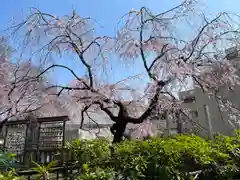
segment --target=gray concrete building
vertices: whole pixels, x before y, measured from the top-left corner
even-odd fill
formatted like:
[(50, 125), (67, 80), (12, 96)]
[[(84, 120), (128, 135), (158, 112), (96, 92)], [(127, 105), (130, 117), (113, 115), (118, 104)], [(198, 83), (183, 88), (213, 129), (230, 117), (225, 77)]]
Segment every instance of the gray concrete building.
[[(201, 88), (196, 88), (191, 90), (179, 93), (180, 99), (184, 101), (181, 108), (186, 108), (190, 110), (191, 114), (192, 121), (197, 123), (206, 129), (205, 131), (199, 131), (198, 134), (206, 137), (212, 138), (214, 133), (220, 133), (226, 135), (233, 135), (235, 130), (239, 129), (240, 116), (237, 116), (236, 120), (234, 121), (231, 120), (229, 111), (224, 111), (220, 106), (215, 96), (211, 96), (204, 93)], [(225, 86), (220, 87), (217, 96), (221, 96), (226, 100), (232, 103), (236, 108), (240, 109), (240, 85), (236, 85), (232, 90), (229, 90), (229, 87)], [(232, 48), (227, 51), (227, 59), (236, 66), (239, 70), (236, 74), (240, 76), (240, 54), (236, 48)]]

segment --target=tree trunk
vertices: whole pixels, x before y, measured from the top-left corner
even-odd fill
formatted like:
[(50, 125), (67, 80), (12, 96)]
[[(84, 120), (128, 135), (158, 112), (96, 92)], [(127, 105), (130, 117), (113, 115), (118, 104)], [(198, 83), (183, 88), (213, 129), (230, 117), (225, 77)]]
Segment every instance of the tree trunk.
[(114, 131), (113, 136), (114, 134), (113, 143), (118, 143), (122, 141), (124, 134), (127, 124), (127, 122), (122, 119), (120, 119), (115, 123), (114, 127)]

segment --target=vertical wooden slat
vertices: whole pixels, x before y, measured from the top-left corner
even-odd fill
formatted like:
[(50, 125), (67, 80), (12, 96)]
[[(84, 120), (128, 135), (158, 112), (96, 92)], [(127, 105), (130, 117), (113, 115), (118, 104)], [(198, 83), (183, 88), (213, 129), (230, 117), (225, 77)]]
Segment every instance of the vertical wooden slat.
[(53, 156), (52, 154), (54, 153), (51, 151), (47, 153), (49, 154), (49, 160), (50, 162), (53, 161), (52, 155)]
[(40, 141), (39, 140), (40, 138), (41, 126), (43, 124), (39, 123), (38, 131), (37, 144), (36, 154), (36, 158), (37, 162), (41, 162), (41, 156), (39, 150), (39, 145)]
[(47, 161), (47, 153), (48, 152), (44, 151), (44, 165)]
[(180, 112), (178, 111), (174, 114), (176, 115), (177, 127), (177, 133), (181, 134), (182, 132), (183, 134), (183, 124), (182, 120), (180, 116)]
[(207, 119), (208, 132), (208, 136), (210, 140), (213, 140), (212, 123), (211, 115), (210, 114), (208, 105), (203, 105), (204, 110), (206, 119)]
[(7, 124), (5, 133), (4, 138), (4, 142), (3, 147), (5, 151), (6, 149), (6, 144), (8, 131), (9, 126)]
[(63, 164), (64, 160), (64, 153), (65, 139), (65, 130), (66, 122), (64, 119), (63, 123), (62, 136), (62, 144), (61, 157), (61, 164)]
[(30, 152), (26, 151), (27, 149), (27, 138), (29, 125), (29, 121), (27, 124), (26, 122), (25, 138), (24, 146), (23, 155), (23, 164), (29, 165), (30, 161), (29, 163), (29, 154), (26, 154)]
[(56, 173), (58, 173), (56, 175), (56, 179), (59, 180), (59, 171), (58, 169)]

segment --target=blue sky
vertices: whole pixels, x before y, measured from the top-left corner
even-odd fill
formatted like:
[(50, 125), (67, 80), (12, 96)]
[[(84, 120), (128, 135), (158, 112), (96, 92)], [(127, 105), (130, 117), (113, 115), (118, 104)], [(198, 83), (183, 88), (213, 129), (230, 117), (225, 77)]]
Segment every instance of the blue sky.
[[(18, 20), (23, 19), (26, 15), (30, 7), (36, 7), (43, 11), (58, 15), (64, 15), (70, 13), (73, 7), (83, 16), (90, 16), (100, 22), (104, 27), (98, 30), (101, 34), (112, 35), (115, 33), (115, 27), (117, 22), (124, 13), (133, 8), (138, 9), (143, 6), (146, 6), (156, 12), (164, 11), (182, 1), (180, 0), (119, 0), (55, 0), (4, 0), (1, 2), (0, 21), (0, 30), (3, 30), (8, 27), (8, 23), (13, 16)], [(203, 0), (208, 7), (206, 11), (210, 12), (214, 14), (218, 12), (227, 11), (235, 12), (240, 14), (240, 0)], [(59, 78), (64, 81), (68, 81), (70, 77), (63, 73), (64, 74), (59, 74)], [(130, 72), (126, 73), (121, 73), (127, 76), (136, 72)], [(116, 69), (116, 73), (120, 74), (121, 71)], [(117, 78), (122, 78), (118, 74)]]
[[(62, 15), (67, 14), (71, 12), (72, 8), (76, 8), (82, 16), (90, 16), (96, 19), (103, 24), (105, 33), (113, 33), (114, 27), (121, 16), (129, 10), (133, 8), (137, 9), (143, 6), (146, 6), (153, 10), (153, 11), (158, 12), (166, 10), (182, 1), (180, 0), (127, 0), (88, 0), (54, 0), (8, 0), (1, 2), (0, 21), (0, 29), (7, 27), (8, 22), (12, 17), (16, 17), (20, 18), (25, 16), (28, 11), (28, 7), (36, 7), (44, 11), (58, 15)], [(202, 0), (208, 7), (209, 11), (213, 12), (226, 11), (239, 12), (240, 1), (236, 0), (217, 0), (219, 1), (211, 0)]]

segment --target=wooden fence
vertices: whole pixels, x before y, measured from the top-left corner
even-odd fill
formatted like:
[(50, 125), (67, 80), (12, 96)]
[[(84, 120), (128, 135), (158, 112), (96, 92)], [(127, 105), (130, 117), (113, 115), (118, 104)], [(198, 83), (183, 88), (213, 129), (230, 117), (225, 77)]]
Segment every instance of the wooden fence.
[[(81, 175), (81, 168), (78, 163), (75, 163), (75, 165), (71, 164), (68, 165), (66, 164), (60, 167), (55, 167), (50, 169), (49, 174), (50, 175), (47, 180), (75, 180), (75, 178)], [(40, 173), (34, 170), (23, 170), (21, 171), (17, 171), (17, 173), (19, 176), (23, 176), (28, 180), (34, 180), (34, 177)], [(202, 172), (203, 171), (199, 170), (197, 171), (186, 173), (186, 175), (190, 175), (192, 178), (193, 176), (193, 180), (201, 180), (201, 178), (199, 178), (199, 176)], [(234, 180), (240, 180), (240, 175), (233, 179)]]
[[(49, 170), (49, 175), (47, 180), (73, 180), (78, 176), (80, 175), (80, 169), (81, 169), (79, 165), (77, 164), (73, 165), (65, 165), (57, 167), (54, 167)], [(39, 172), (35, 170), (31, 169), (29, 170), (23, 170), (17, 171), (17, 173), (19, 176), (23, 176), (26, 180), (34, 180), (34, 179), (38, 174), (39, 176)]]

